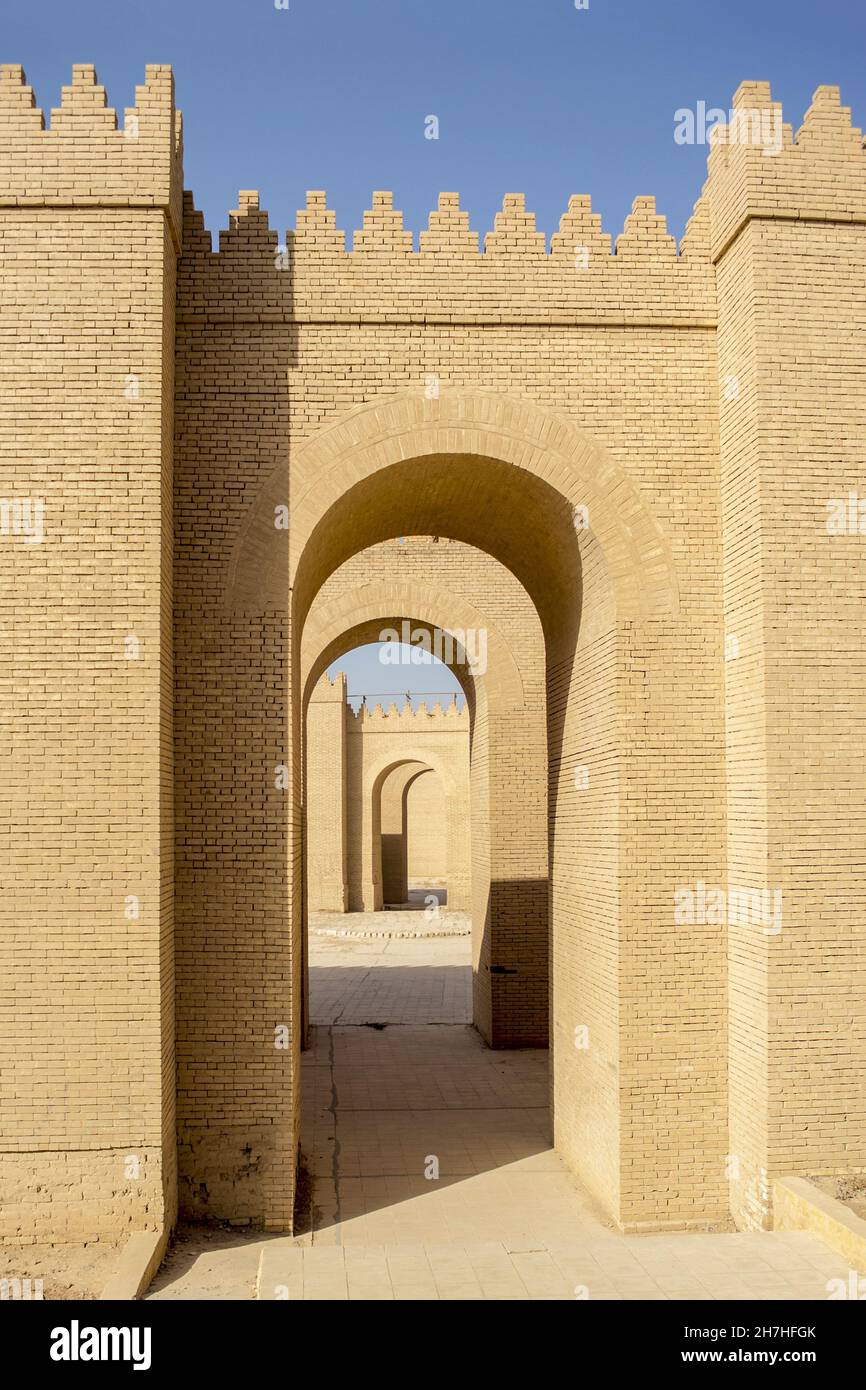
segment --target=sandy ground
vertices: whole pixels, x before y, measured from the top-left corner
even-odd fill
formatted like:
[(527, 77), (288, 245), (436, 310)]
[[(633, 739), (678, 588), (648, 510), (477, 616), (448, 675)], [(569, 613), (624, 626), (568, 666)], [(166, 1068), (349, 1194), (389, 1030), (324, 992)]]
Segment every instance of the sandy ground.
[(814, 1177), (810, 1179), (822, 1192), (842, 1202), (854, 1215), (866, 1220), (866, 1175), (852, 1178)]
[[(113, 1264), (122, 1246), (102, 1241), (95, 1241), (82, 1245), (31, 1245), (19, 1248), (0, 1246), (0, 1280), (31, 1279), (31, 1297), (38, 1297), (38, 1287), (33, 1281), (42, 1280), (41, 1296), (46, 1300), (84, 1300), (97, 1299), (112, 1272)], [(5, 1297), (15, 1297), (14, 1293), (6, 1288)]]

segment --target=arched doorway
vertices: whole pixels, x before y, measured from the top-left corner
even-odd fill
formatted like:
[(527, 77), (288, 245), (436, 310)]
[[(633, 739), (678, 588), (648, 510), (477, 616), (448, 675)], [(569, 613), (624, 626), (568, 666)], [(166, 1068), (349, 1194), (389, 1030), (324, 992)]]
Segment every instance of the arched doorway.
[[(704, 1004), (654, 997), (646, 969), (662, 941), (675, 884), (692, 872), (687, 835), (672, 851), (646, 819), (646, 807), (668, 782), (664, 744), (675, 723), (667, 682), (677, 618), (677, 588), (668, 545), (627, 473), (569, 422), (529, 403), (482, 392), (454, 391), (432, 402), (414, 394), (372, 403), (322, 429), (294, 458), (289, 569), (291, 587), (293, 759), (299, 751), (300, 651), (306, 617), (319, 589), (340, 564), (364, 547), (400, 534), (443, 534), (492, 554), (518, 578), (534, 601), (544, 633), (547, 681), (553, 969), (554, 1121), (557, 1148), (624, 1226), (666, 1212), (671, 1220), (725, 1210), (724, 1173), (690, 1170), (682, 1155), (689, 1114), (698, 1122), (707, 1115), (690, 1084), (659, 1085), (659, 1075), (682, 1073), (683, 1049), (693, 1052)], [(518, 1008), (532, 989), (531, 972), (511, 967), (523, 913), (549, 886), (526, 877), (501, 882), (493, 869), (490, 897), (507, 903), (510, 928), (494, 943), (488, 991), (492, 1016)], [(284, 482), (272, 480), (261, 495), (235, 551), (230, 592), (238, 603), (277, 576), (262, 574), (265, 528)], [(297, 915), (301, 901), (301, 863), (296, 856), (291, 897)], [(648, 1028), (653, 1039), (652, 1069), (641, 1072)], [(723, 1146), (724, 1120), (716, 1111), (711, 1124)], [(291, 816), (301, 808), (296, 781)], [(720, 969), (716, 951), (706, 970)]]
[(395, 835), (400, 842), (398, 852), (402, 861), (397, 873), (403, 892), (403, 898), (390, 898), (392, 903), (406, 902), (408, 898), (408, 869), (406, 825), (406, 806), (410, 789), (421, 774), (427, 772), (440, 794), (440, 822), (435, 828), (439, 833), (438, 854), (450, 887), (450, 906), (463, 912), (471, 908), (468, 787), (468, 772), (463, 778), (434, 754), (419, 748), (417, 755), (412, 757), (410, 749), (397, 761), (389, 753), (365, 771), (365, 800), (369, 807), (369, 837), (365, 834), (365, 865), (372, 876), (374, 908), (379, 908), (386, 903), (384, 872), (386, 851), (385, 834)]
[(437, 564), (424, 563), (428, 583), (412, 582), (406, 562), (412, 549), (399, 547), (400, 570), (387, 570), (387, 579), (369, 580), (366, 571), (376, 568), (372, 551), (363, 550), (333, 572), (314, 600), (304, 627), (300, 662), (305, 712), (323, 671), (353, 647), (376, 641), (384, 633), (408, 628), (434, 642), (437, 632), (485, 633), (484, 671), (471, 665), (457, 643), (447, 663), (465, 694), (470, 724), (470, 804), (474, 1022), (486, 1040), (494, 1046), (549, 1046), (549, 901), (545, 892), (521, 903), (519, 937), (513, 938), (511, 969), (524, 963), (533, 980), (531, 998), (524, 992), (519, 1008), (491, 1010), (491, 967), (501, 966), (492, 945), (503, 939), (514, 916), (512, 895), (492, 886), (520, 882), (546, 883), (548, 878), (547, 735), (544, 641), (540, 622), (529, 595), (509, 571), (472, 546), (435, 547)]
[[(383, 907), (408, 907), (410, 886), (410, 821), (409, 794), (426, 774), (425, 789), (432, 783), (433, 796), (427, 798), (432, 810), (427, 812), (432, 825), (425, 846), (424, 873), (427, 887), (444, 888), (447, 902), (447, 885), (449, 880), (447, 850), (447, 806), (441, 782), (434, 770), (422, 762), (409, 762), (396, 765), (383, 778), (380, 789), (379, 835), (379, 854)], [(413, 869), (418, 869), (421, 863), (414, 841), (416, 831), (421, 828), (413, 816)]]

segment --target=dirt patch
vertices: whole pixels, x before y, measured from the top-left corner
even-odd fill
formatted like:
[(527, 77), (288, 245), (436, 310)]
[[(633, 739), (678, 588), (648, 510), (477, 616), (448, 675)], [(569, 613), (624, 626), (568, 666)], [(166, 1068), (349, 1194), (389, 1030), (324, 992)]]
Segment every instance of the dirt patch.
[(317, 1227), (321, 1219), (321, 1211), (316, 1205), (314, 1199), (314, 1179), (308, 1167), (304, 1154), (300, 1151), (296, 1183), (294, 1222), (295, 1236), (302, 1236), (312, 1233)]
[(866, 1221), (866, 1174), (852, 1177), (813, 1177), (809, 1179), (820, 1191), (844, 1204), (855, 1215)]
[(183, 1224), (177, 1228), (162, 1264), (144, 1297), (148, 1299), (254, 1299), (258, 1264), (263, 1244), (269, 1237), (260, 1230), (250, 1227), (239, 1228), (225, 1223), (203, 1225)]
[(31, 1245), (20, 1247), (0, 1246), (0, 1281), (10, 1281), (0, 1285), (0, 1297), (7, 1299), (28, 1296), (28, 1279), (30, 1299), (41, 1297), (46, 1300), (91, 1300), (98, 1299), (113, 1270), (122, 1245), (101, 1241), (93, 1241), (85, 1244)]

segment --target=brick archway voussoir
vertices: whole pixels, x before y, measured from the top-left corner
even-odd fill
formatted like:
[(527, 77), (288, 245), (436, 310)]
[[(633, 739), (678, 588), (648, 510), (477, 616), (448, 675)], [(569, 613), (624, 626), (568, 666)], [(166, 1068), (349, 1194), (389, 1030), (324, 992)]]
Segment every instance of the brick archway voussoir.
[(519, 709), (525, 706), (525, 689), (518, 663), (505, 636), (481, 611), (458, 594), (439, 588), (431, 591), (418, 584), (396, 580), (383, 580), (360, 585), (319, 606), (314, 605), (306, 621), (301, 645), (301, 688), (305, 690), (324, 653), (345, 633), (369, 621), (385, 621), (400, 616), (446, 631), (474, 629), (485, 629), (488, 635), (488, 669), (475, 678), (485, 687), (491, 705), (498, 709)]
[[(314, 530), (340, 498), (367, 478), (392, 465), (437, 455), (488, 457), (521, 468), (546, 482), (571, 504), (589, 509), (589, 531), (600, 544), (614, 588), (616, 606), (621, 618), (670, 616), (678, 607), (678, 588), (670, 545), (632, 479), (597, 442), (583, 435), (572, 421), (538, 405), (486, 390), (445, 390), (434, 400), (417, 391), (367, 403), (318, 430), (297, 452), (293, 458), (289, 574), (291, 585)], [(256, 593), (274, 577), (266, 559), (276, 497), (285, 500), (289, 481), (285, 467), (266, 480), (237, 539), (228, 569), (227, 600), (231, 607), (257, 605)], [(271, 604), (280, 597), (271, 592)]]

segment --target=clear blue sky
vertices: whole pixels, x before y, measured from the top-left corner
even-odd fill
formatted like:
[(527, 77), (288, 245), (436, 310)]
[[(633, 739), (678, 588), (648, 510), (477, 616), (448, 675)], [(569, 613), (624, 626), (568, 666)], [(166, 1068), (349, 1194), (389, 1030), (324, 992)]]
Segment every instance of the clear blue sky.
[[(417, 694), (431, 707), (438, 701), (444, 708), (456, 694), (460, 709), (466, 702), (459, 683), (448, 667), (431, 654), (423, 653), (404, 644), (397, 644), (402, 664), (386, 663), (381, 660), (384, 649), (380, 644), (369, 644), (354, 650), (332, 664), (327, 673), (332, 677), (340, 669), (346, 673), (350, 703), (357, 709), (362, 695), (368, 696), (368, 705), (380, 704), (385, 708), (393, 701), (399, 709), (405, 705), (403, 697), (411, 694), (413, 709), (420, 703)], [(395, 654), (393, 646), (388, 655)]]
[[(768, 79), (795, 130), (818, 84), (837, 84), (858, 125), (866, 125), (866, 5), (863, 0), (731, 0), (715, 6), (698, 0), (590, 0), (588, 10), (576, 10), (574, 0), (290, 0), (286, 11), (265, 0), (5, 0), (2, 61), (22, 62), (44, 110), (56, 105), (74, 62), (93, 62), (118, 112), (131, 104), (146, 63), (172, 63), (184, 118), (186, 179), (212, 233), (225, 226), (239, 188), (257, 188), (277, 232), (287, 229), (308, 188), (326, 188), (339, 225), (350, 232), (359, 226), (374, 189), (390, 189), (414, 233), (424, 226), (440, 190), (457, 190), (476, 230), (484, 236), (506, 192), (524, 192), (541, 229), (552, 234), (571, 193), (589, 193), (607, 231), (616, 236), (635, 196), (653, 193), (673, 232), (680, 236), (705, 176), (706, 148), (674, 143), (674, 111), (701, 102), (726, 109), (741, 79)], [(356, 689), (401, 689), (403, 668), (383, 668), (369, 652), (342, 661)], [(412, 689), (446, 689), (454, 680), (443, 667), (412, 666)], [(439, 117), (440, 139), (424, 139), (425, 116)]]
[[(679, 236), (704, 178), (706, 149), (673, 143), (673, 112), (698, 101), (724, 108), (742, 78), (768, 79), (796, 128), (817, 84), (838, 84), (859, 125), (866, 125), (866, 4), (861, 0), (731, 0), (719, 5), (683, 0), (593, 0), (586, 11), (575, 10), (574, 0), (291, 0), (285, 12), (262, 0), (5, 0), (2, 31), (3, 61), (22, 62), (44, 109), (56, 104), (73, 62), (93, 62), (115, 108), (129, 106), (146, 62), (172, 63), (185, 122), (186, 176), (212, 232), (225, 225), (239, 188), (258, 188), (277, 231), (291, 224), (308, 188), (326, 188), (340, 227), (357, 228), (374, 189), (390, 189), (414, 232), (423, 226), (440, 190), (458, 190), (477, 230), (487, 231), (505, 192), (524, 192), (542, 230), (553, 232), (571, 193), (590, 193), (607, 231), (617, 234), (635, 196), (651, 193)], [(433, 113), (441, 120), (439, 141), (424, 139), (424, 118)]]

